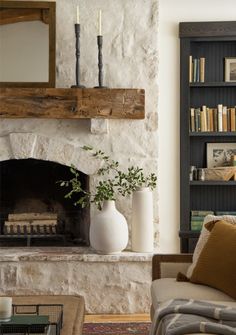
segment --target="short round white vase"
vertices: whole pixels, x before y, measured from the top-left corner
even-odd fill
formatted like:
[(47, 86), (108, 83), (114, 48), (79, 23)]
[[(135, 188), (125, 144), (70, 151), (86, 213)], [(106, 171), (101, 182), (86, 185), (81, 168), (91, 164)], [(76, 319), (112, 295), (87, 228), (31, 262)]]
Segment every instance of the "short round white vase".
[(126, 248), (128, 241), (128, 226), (125, 217), (117, 210), (115, 205), (115, 201), (111, 200), (106, 200), (108, 201), (104, 201), (102, 210), (96, 215), (95, 215), (91, 221), (90, 228), (90, 243), (93, 249), (95, 249), (98, 253), (103, 254), (112, 254), (119, 253)]
[(151, 190), (147, 187), (142, 187), (133, 192), (132, 205), (132, 251), (139, 252), (153, 252), (154, 237), (153, 226), (153, 194)]

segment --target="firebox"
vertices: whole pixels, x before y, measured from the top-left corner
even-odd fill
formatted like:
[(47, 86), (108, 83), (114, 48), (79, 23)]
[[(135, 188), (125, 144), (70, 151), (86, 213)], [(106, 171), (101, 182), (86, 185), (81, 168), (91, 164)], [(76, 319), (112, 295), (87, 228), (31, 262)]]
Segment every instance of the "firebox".
[[(68, 180), (72, 178), (72, 174), (69, 167), (53, 162), (34, 159), (14, 159), (0, 162), (0, 246), (64, 246), (76, 246), (89, 245), (89, 236), (90, 212), (89, 207), (83, 209), (74, 205), (76, 197), (69, 199), (64, 197), (70, 190), (60, 186), (59, 180)], [(89, 190), (89, 176), (80, 171), (80, 180), (84, 189)]]

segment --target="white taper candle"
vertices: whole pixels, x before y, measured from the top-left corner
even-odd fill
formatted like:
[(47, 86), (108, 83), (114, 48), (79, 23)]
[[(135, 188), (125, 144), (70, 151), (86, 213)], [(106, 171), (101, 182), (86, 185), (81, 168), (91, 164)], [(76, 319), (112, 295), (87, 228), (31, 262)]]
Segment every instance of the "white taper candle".
[(101, 36), (102, 36), (102, 11), (100, 8), (98, 15), (98, 35)]
[(75, 23), (80, 24), (80, 15), (79, 6), (77, 6), (77, 22)]

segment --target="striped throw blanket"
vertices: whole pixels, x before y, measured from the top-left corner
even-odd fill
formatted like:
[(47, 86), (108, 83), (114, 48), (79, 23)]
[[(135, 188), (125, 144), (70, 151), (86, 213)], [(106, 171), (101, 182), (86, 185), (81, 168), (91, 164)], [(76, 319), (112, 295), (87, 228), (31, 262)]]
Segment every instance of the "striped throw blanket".
[(168, 302), (163, 308), (156, 311), (150, 332), (150, 335), (178, 335), (196, 333), (205, 333), (225, 335), (236, 335), (236, 308), (233, 308), (203, 301), (180, 299), (176, 299)]

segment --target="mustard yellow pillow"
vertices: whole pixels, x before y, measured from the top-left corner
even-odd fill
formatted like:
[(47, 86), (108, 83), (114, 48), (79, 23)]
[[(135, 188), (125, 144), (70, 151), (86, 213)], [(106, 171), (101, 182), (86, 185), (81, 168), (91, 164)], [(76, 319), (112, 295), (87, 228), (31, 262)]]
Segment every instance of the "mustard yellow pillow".
[(202, 250), (196, 265), (190, 278), (190, 281), (194, 283), (203, 284), (219, 289), (235, 299), (236, 299), (236, 226), (223, 221), (217, 221), (210, 227), (211, 233), (203, 249)]

